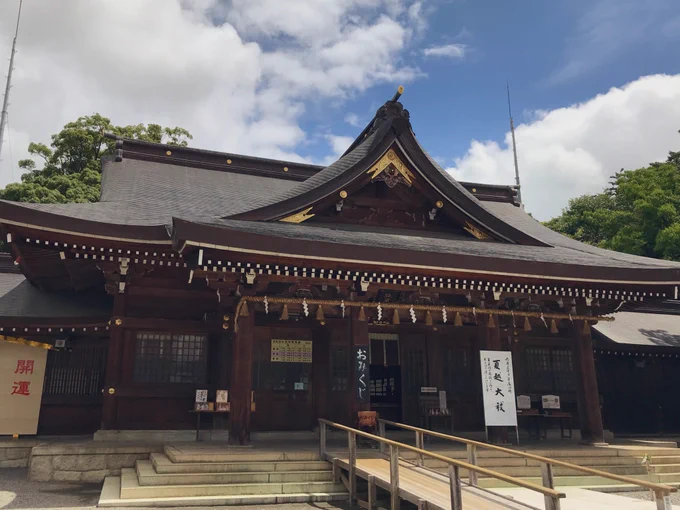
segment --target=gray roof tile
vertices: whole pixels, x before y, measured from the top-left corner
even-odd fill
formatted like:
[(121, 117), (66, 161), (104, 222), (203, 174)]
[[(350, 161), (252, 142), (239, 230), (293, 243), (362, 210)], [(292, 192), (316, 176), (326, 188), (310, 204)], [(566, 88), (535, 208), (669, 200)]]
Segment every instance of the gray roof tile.
[(50, 293), (42, 292), (31, 284), (22, 274), (0, 273), (0, 317), (7, 318), (74, 318), (105, 317), (110, 316), (112, 308), (112, 298), (104, 293), (91, 291)]

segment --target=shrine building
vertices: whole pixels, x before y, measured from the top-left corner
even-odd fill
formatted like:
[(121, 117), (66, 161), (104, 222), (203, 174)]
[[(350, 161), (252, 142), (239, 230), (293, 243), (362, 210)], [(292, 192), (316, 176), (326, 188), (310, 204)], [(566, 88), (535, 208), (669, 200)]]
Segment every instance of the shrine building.
[[(355, 425), (358, 411), (377, 411), (381, 417), (412, 424), (423, 423), (423, 391), (444, 391), (454, 433), (484, 429), (480, 350), (511, 351), (516, 394), (529, 396), (532, 408), (540, 410), (542, 395), (559, 395), (562, 411), (571, 413), (584, 441), (602, 442), (604, 434), (591, 329), (612, 319), (619, 307), (679, 298), (680, 264), (603, 250), (557, 234), (530, 217), (519, 202), (516, 187), (459, 182), (442, 168), (419, 143), (398, 95), (383, 105), (342, 156), (327, 167), (116, 138), (114, 155), (103, 162), (101, 201), (95, 203), (51, 204), (0, 202), (0, 225), (12, 259), (1, 275), (0, 336), (48, 346), (38, 431), (43, 434), (92, 433), (98, 430), (189, 430), (195, 427), (194, 400), (197, 389), (208, 389), (208, 401), (215, 401), (217, 390), (227, 389), (231, 409), (223, 423), (232, 443), (248, 443), (251, 431), (312, 431), (320, 418)], [(366, 369), (356, 364), (365, 355)]]

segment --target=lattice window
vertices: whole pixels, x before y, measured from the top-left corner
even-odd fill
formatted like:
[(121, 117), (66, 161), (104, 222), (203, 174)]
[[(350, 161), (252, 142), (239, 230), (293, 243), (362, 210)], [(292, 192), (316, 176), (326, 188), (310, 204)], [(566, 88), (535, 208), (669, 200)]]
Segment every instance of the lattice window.
[(330, 362), (331, 366), (331, 391), (347, 391), (349, 384), (349, 350), (347, 346), (343, 345), (335, 345), (331, 344), (331, 350), (330, 354), (331, 358)]
[(544, 392), (566, 392), (574, 390), (574, 379), (572, 354), (571, 350), (562, 348), (530, 347), (525, 350), (523, 363), (526, 379), (527, 391)]
[(187, 383), (200, 384), (206, 382), (207, 357), (207, 336), (203, 335), (179, 334), (174, 334), (154, 332), (137, 332), (133, 378), (135, 382), (170, 383)]
[(52, 351), (48, 353), (43, 390), (43, 395), (50, 396), (78, 396), (95, 397), (100, 396), (104, 381), (107, 349), (107, 345), (81, 345), (69, 350)]

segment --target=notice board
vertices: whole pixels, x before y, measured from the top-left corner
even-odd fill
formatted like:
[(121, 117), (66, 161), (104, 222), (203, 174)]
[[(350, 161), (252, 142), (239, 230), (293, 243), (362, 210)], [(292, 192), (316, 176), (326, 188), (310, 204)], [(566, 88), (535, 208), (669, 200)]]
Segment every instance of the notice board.
[(312, 341), (298, 340), (275, 340), (274, 338), (271, 342), (271, 362), (298, 363), (312, 363)]
[(513, 369), (511, 351), (492, 351), (482, 350), (480, 352), (485, 426), (517, 426), (517, 417)]
[(47, 353), (46, 349), (11, 343), (0, 340), (0, 410), (0, 435), (10, 435), (14, 434), (33, 435), (37, 433), (38, 422), (45, 372)]

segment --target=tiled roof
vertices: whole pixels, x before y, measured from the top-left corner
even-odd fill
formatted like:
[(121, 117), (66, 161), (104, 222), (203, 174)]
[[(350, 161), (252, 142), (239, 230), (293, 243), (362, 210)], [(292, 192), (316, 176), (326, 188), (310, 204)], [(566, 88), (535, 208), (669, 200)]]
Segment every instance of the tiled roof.
[(78, 318), (96, 317), (101, 318), (110, 316), (112, 308), (112, 297), (100, 292), (71, 292), (49, 293), (42, 292), (31, 284), (22, 274), (0, 273), (0, 317), (5, 318)]
[[(679, 263), (622, 254), (589, 246), (586, 250), (579, 249), (583, 244), (555, 234), (566, 241), (554, 247), (533, 247), (497, 242), (481, 241), (468, 237), (455, 236), (446, 234), (430, 234), (406, 230), (392, 231), (368, 227), (336, 225), (296, 224), (277, 222), (255, 222), (225, 219), (209, 222), (209, 224), (247, 233), (278, 237), (292, 240), (319, 241), (326, 243), (387, 249), (411, 250), (416, 252), (476, 256), (474, 257), (563, 264), (569, 265), (652, 268), (665, 268), (680, 269)], [(509, 204), (501, 204), (518, 211), (538, 225), (537, 230), (548, 230), (518, 208)], [(291, 253), (295, 253), (295, 246), (291, 243)]]
[(610, 322), (602, 322), (592, 327), (604, 337), (619, 344), (665, 347), (680, 347), (680, 316), (649, 313), (621, 312), (615, 314), (616, 321)]

